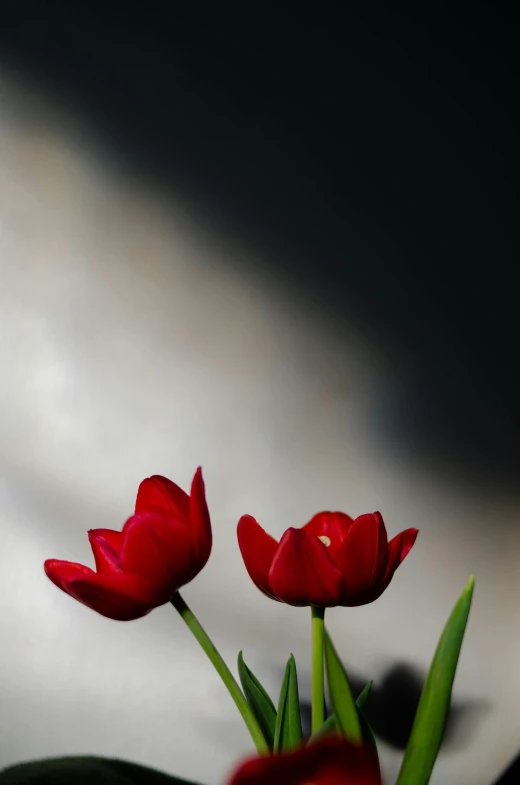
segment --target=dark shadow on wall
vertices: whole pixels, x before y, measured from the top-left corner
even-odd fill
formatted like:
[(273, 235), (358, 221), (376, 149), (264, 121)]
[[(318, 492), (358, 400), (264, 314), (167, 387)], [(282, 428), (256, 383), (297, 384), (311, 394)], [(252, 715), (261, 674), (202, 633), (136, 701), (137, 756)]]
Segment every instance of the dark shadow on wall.
[(517, 785), (518, 782), (520, 782), (520, 752), (519, 754), (502, 775), (499, 779), (495, 781), (494, 785)]
[[(413, 666), (405, 663), (397, 663), (389, 667), (381, 679), (375, 681), (364, 709), (364, 714), (376, 736), (395, 749), (402, 751), (406, 749), (426, 676)], [(443, 753), (465, 747), (471, 740), (471, 736), (482, 713), (487, 707), (483, 701), (475, 699), (465, 700), (454, 698), (451, 705), (445, 729), (443, 741)], [(302, 725), (306, 736), (311, 734), (311, 703), (302, 700)], [(349, 676), (354, 696), (358, 696), (368, 681), (359, 677)]]
[(287, 281), (337, 318), (337, 330), (357, 328), (387, 357), (388, 382), (373, 403), (374, 428), (397, 449), (435, 461), (438, 467), (480, 483), (515, 484), (519, 468), (519, 401), (516, 378), (517, 314), (513, 269), (518, 259), (518, 189), (511, 167), (517, 147), (514, 119), (517, 28), (499, 4), (476, 2), (469, 12), (418, 6), (407, 16), (384, 4), (294, 4), (266, 2), (259, 5), (94, 3), (78, 0), (70, 2), (7, 3), (2, 11), (0, 58), (65, 97), (72, 110), (89, 115), (120, 159), (167, 180), (210, 222), (258, 247)]

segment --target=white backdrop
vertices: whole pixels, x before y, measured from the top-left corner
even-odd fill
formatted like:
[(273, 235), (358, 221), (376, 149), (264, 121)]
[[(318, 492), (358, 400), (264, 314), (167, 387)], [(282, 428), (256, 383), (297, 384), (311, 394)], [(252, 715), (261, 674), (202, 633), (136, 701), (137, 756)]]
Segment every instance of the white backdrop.
[[(405, 659), (426, 668), (445, 619), (472, 571), (476, 577), (475, 600), (454, 694), (488, 705), (472, 726), (469, 745), (439, 758), (433, 785), (487, 785), (517, 750), (520, 730), (518, 593), (520, 588), (518, 502), (431, 475), (418, 457), (405, 464), (370, 429), (370, 405), (385, 383), (385, 364), (354, 328), (349, 346), (335, 336), (333, 321), (311, 301), (252, 271), (250, 252), (217, 242), (187, 214), (180, 201), (131, 175), (115, 171), (82, 124), (62, 110), (46, 107), (40, 94), (4, 76), (0, 80), (0, 342), (2, 381), (0, 392), (0, 582), (0, 765), (40, 756), (87, 753), (124, 757), (214, 785), (218, 785), (238, 757), (251, 749), (249, 738), (224, 688), (172, 609), (166, 606), (142, 620), (125, 624), (106, 620), (59, 592), (44, 576), (42, 563), (48, 556), (93, 564), (85, 530), (94, 527), (119, 528), (130, 513), (140, 479), (161, 472), (187, 488), (197, 464), (203, 465), (216, 542), (210, 564), (183, 593), (226, 656), (234, 662), (238, 649), (275, 694), (288, 652), (296, 654), (303, 682), (308, 678), (309, 612), (271, 603), (251, 585), (238, 552), (234, 528), (241, 513), (252, 513), (273, 534), (303, 523), (320, 508), (342, 509), (353, 515), (381, 509), (391, 536), (410, 525), (420, 528), (419, 540), (386, 594), (371, 607), (330, 611), (331, 630), (349, 666), (377, 679), (389, 662)], [(387, 783), (394, 781), (400, 755), (383, 746), (381, 758)]]

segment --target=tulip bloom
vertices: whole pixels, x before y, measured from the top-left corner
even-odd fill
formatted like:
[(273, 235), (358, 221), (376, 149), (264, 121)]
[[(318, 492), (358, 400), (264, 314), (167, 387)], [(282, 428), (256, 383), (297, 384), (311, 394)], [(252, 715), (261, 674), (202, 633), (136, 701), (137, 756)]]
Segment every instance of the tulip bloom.
[(270, 756), (264, 756), (251, 759), (242, 764), (231, 779), (228, 785), (312, 785), (367, 785), (381, 785), (381, 780), (378, 763), (372, 751), (366, 747), (354, 745), (345, 739), (338, 736), (326, 736), (321, 740), (297, 750)]
[(362, 515), (354, 520), (342, 512), (320, 512), (301, 528), (289, 528), (278, 542), (264, 531), (253, 517), (246, 515), (240, 519), (237, 530), (239, 545), (246, 568), (255, 585), (270, 598), (295, 606), (310, 606), (323, 607), (363, 605), (376, 600), (388, 586), (397, 568), (413, 546), (419, 530), (411, 529), (403, 531), (388, 542), (386, 529), (380, 512)]
[(171, 481), (158, 475), (146, 479), (139, 485), (134, 514), (127, 520), (121, 532), (108, 529), (95, 529), (87, 532), (93, 553), (97, 572), (80, 564), (50, 559), (45, 562), (44, 569), (51, 581), (71, 596), (104, 616), (117, 620), (132, 620), (144, 616), (154, 608), (167, 602), (178, 589), (193, 579), (208, 561), (212, 545), (212, 532), (200, 467), (193, 478), (190, 496)]

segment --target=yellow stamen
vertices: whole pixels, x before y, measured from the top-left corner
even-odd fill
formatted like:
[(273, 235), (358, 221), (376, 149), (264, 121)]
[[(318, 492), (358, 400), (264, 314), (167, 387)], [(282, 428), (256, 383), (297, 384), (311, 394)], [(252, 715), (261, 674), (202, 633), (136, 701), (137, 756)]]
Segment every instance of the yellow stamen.
[(329, 547), (331, 544), (331, 540), (328, 536), (322, 535), (324, 536), (318, 536), (318, 539), (327, 547)]

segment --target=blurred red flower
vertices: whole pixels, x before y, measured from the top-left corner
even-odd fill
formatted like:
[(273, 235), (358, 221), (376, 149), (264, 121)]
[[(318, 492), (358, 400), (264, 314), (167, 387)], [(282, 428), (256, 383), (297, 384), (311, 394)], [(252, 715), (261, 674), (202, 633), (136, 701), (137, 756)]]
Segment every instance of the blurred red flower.
[(250, 759), (241, 765), (229, 781), (229, 785), (312, 785), (368, 785), (381, 785), (381, 780), (378, 762), (372, 750), (365, 746), (357, 746), (338, 736), (325, 736), (321, 740), (297, 750), (270, 756), (263, 756)]

